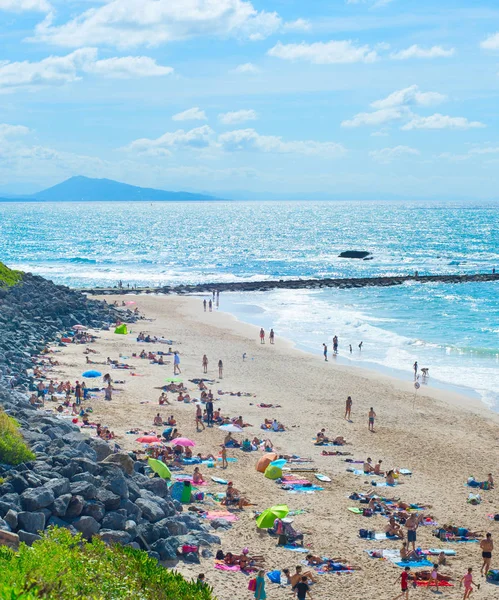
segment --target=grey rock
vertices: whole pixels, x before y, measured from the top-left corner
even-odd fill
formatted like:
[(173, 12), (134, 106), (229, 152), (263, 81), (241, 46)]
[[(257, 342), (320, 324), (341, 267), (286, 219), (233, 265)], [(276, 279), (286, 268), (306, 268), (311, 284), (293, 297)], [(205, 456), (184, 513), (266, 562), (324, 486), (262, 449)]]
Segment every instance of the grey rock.
[(128, 517), (129, 518), (138, 522), (142, 516), (142, 512), (141, 509), (129, 500), (122, 500), (120, 504), (120, 509), (125, 509)]
[(4, 531), (11, 532), (12, 530), (11, 526), (7, 523), (4, 519), (0, 518), (0, 530)]
[(99, 533), (99, 537), (105, 542), (109, 544), (116, 543), (122, 544), (126, 544), (130, 542), (131, 538), (129, 534), (123, 531), (118, 531), (106, 529), (101, 529)]
[(84, 472), (88, 472), (94, 475), (98, 475), (102, 469), (96, 462), (84, 457), (80, 457), (75, 459), (74, 458), (74, 463), (80, 467)]
[(199, 533), (196, 533), (196, 537), (198, 541), (199, 545), (221, 544), (221, 540), (220, 537), (213, 534), (202, 532)]
[(125, 529), (126, 517), (118, 512), (114, 511), (107, 513), (104, 517), (102, 521), (102, 527), (105, 529), (120, 530), (120, 531)]
[(157, 560), (159, 563), (160, 559), (160, 555), (156, 552), (152, 551), (148, 551), (147, 553), (150, 559), (151, 558)]
[(108, 490), (103, 488), (98, 488), (96, 495), (96, 499), (103, 503), (107, 511), (108, 510), (116, 510), (120, 508), (121, 498), (117, 495)]
[(153, 493), (153, 494), (162, 498), (166, 498), (169, 496), (167, 484), (165, 480), (158, 477), (153, 478), (148, 478), (146, 482), (143, 483), (142, 487), (147, 490)]
[(126, 474), (131, 475), (134, 471), (134, 462), (130, 456), (126, 453), (120, 452), (115, 454), (111, 454), (105, 458), (102, 462), (116, 465), (122, 469)]
[(184, 555), (183, 556), (184, 561), (188, 563), (196, 564), (200, 564), (200, 559), (198, 554), (193, 552), (191, 552)]
[(211, 526), (215, 529), (221, 529), (226, 530), (231, 528), (232, 527), (232, 523), (224, 519), (219, 518), (221, 519), (214, 519), (210, 522)]
[(176, 549), (172, 547), (166, 539), (159, 539), (151, 545), (151, 550), (159, 554), (161, 561), (167, 561), (176, 560), (177, 556)]
[(51, 527), (55, 526), (56, 527), (68, 529), (71, 533), (75, 534), (78, 532), (77, 531), (72, 525), (65, 521), (57, 517), (54, 516), (49, 519), (47, 523), (47, 527)]
[(20, 512), (17, 517), (18, 517), (18, 527), (23, 530), (29, 533), (37, 534), (38, 532), (43, 531), (45, 527), (46, 517), (44, 513), (40, 512)]
[(96, 487), (92, 484), (85, 481), (80, 481), (78, 482), (72, 482), (70, 485), (70, 490), (73, 495), (77, 495), (82, 497), (87, 500), (95, 499), (97, 491)]
[(6, 514), (4, 518), (5, 522), (10, 526), (11, 530), (16, 530), (18, 526), (18, 520), (17, 516), (18, 514), (17, 512), (13, 510), (9, 510)]
[(55, 516), (60, 517), (65, 517), (70, 502), (72, 497), (71, 494), (65, 494), (58, 497), (54, 502), (52, 506), (52, 511)]
[(98, 533), (101, 528), (101, 526), (93, 517), (89, 516), (81, 516), (72, 522), (73, 527), (82, 533), (83, 537), (88, 540), (93, 536)]
[(105, 507), (103, 503), (98, 501), (87, 501), (82, 512), (82, 516), (88, 516), (93, 517), (96, 521), (101, 522), (105, 515)]
[(83, 472), (75, 475), (71, 478), (71, 482), (85, 482), (89, 483), (93, 485), (97, 488), (101, 486), (101, 481), (95, 476), (87, 472)]
[(19, 538), (19, 542), (23, 542), (30, 546), (36, 541), (40, 540), (41, 536), (21, 530), (17, 531)]
[(156, 523), (156, 527), (165, 528), (168, 533), (168, 537), (171, 536), (185, 535), (188, 531), (187, 527), (184, 523), (173, 518), (165, 518)]
[(142, 538), (149, 546), (155, 542), (159, 539), (159, 533), (155, 527), (152, 523), (147, 522), (137, 525), (137, 537)]
[(12, 487), (14, 492), (20, 494), (27, 489), (29, 485), (25, 478), (21, 474), (13, 473), (9, 478), (8, 482)]
[(128, 499), (128, 487), (127, 482), (122, 472), (118, 472), (114, 471), (113, 475), (107, 477), (104, 484), (105, 488), (113, 493), (117, 495), (121, 498)]
[(38, 488), (31, 488), (24, 491), (21, 496), (21, 503), (24, 510), (31, 512), (47, 507), (55, 501), (55, 497), (52, 489), (43, 487)]
[(70, 490), (69, 479), (62, 477), (50, 480), (43, 486), (48, 489), (52, 489), (54, 496), (58, 497), (64, 494), (68, 494)]
[(132, 520), (126, 520), (124, 530), (130, 535), (133, 540), (137, 537), (138, 531), (136, 522)]
[(160, 507), (159, 505), (150, 500), (142, 498), (138, 498), (135, 503), (142, 511), (144, 517), (148, 520), (153, 523), (158, 521), (165, 517), (165, 513)]
[(85, 501), (83, 497), (79, 496), (72, 496), (67, 509), (65, 517), (69, 519), (74, 518), (80, 516), (82, 512), (85, 505)]
[(90, 445), (96, 453), (97, 461), (100, 462), (102, 461), (112, 453), (112, 450), (107, 442), (99, 438), (94, 438), (90, 441)]

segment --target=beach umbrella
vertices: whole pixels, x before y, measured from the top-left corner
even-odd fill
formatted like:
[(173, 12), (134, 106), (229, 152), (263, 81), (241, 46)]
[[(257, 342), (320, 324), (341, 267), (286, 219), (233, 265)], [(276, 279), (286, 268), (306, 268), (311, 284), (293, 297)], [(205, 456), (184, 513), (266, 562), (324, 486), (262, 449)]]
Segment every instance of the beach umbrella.
[(154, 472), (164, 479), (171, 479), (172, 475), (168, 467), (162, 462), (152, 458), (148, 458), (148, 464)]
[(272, 462), (278, 459), (278, 455), (275, 453), (266, 453), (261, 457), (260, 457), (256, 464), (256, 470), (259, 472), (264, 473), (266, 469), (270, 464)]
[(96, 378), (101, 376), (102, 374), (102, 373), (96, 370), (91, 370), (84, 372), (82, 375), (82, 377), (89, 378)]
[(85, 330), (88, 328), (80, 324), (79, 324), (72, 326), (72, 329), (77, 331), (81, 330)]
[(269, 528), (273, 527), (275, 519), (282, 519), (286, 517), (289, 513), (289, 509), (287, 505), (276, 505), (262, 512), (256, 521), (258, 528)]
[(275, 466), (269, 465), (266, 469), (264, 473), (264, 476), (269, 479), (274, 480), (281, 478), (283, 473), (281, 468)]
[(115, 334), (119, 334), (124, 335), (128, 334), (128, 330), (126, 324), (122, 324), (118, 326), (117, 326), (114, 331)]
[(180, 437), (172, 440), (168, 443), (178, 446), (189, 447), (193, 447), (196, 445), (195, 442), (187, 438)]
[(153, 435), (146, 435), (136, 439), (137, 442), (145, 444), (151, 444), (155, 442), (161, 442), (161, 439)]
[(237, 433), (242, 433), (243, 431), (241, 428), (234, 424), (227, 424), (219, 427), (220, 430), (228, 432)]
[(182, 383), (182, 379), (178, 377), (171, 377), (166, 379), (166, 382), (171, 383)]
[(270, 463), (270, 466), (277, 467), (281, 469), (284, 467), (287, 462), (287, 460), (285, 459), (279, 459)]

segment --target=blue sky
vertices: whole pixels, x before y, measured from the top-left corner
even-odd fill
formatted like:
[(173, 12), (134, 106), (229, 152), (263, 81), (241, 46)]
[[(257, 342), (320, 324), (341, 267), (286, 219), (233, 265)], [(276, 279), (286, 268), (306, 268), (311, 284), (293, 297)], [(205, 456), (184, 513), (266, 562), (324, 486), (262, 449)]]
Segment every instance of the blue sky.
[(267, 0), (0, 0), (0, 193), (30, 193), (75, 174), (116, 179), (137, 185), (217, 193), (226, 197), (301, 196), (306, 197), (497, 198), (499, 174), (499, 7), (491, 0), (476, 1), (382, 0)]

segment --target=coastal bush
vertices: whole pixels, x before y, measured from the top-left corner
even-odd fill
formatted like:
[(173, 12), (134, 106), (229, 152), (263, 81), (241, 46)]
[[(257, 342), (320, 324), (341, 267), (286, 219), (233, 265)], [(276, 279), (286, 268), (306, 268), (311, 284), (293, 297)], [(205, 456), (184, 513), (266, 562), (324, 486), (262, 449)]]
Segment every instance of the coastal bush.
[(0, 262), (0, 287), (10, 287), (14, 285), (19, 282), (22, 278), (22, 272), (13, 270), (8, 268), (7, 266)]
[(15, 466), (23, 462), (28, 462), (36, 459), (35, 454), (31, 451), (22, 438), (17, 421), (0, 410), (0, 463), (11, 465)]
[[(143, 551), (119, 545), (107, 546), (100, 540), (95, 538), (90, 542), (85, 542), (79, 534), (74, 536), (66, 529), (51, 528), (30, 548), (22, 543), (17, 553), (7, 547), (0, 547), (0, 600), (27, 600), (42, 598), (58, 600), (126, 600), (130, 599), (151, 600), (214, 600), (210, 588), (197, 583), (188, 582), (177, 572), (163, 568)], [(4, 587), (11, 595), (1, 595)]]

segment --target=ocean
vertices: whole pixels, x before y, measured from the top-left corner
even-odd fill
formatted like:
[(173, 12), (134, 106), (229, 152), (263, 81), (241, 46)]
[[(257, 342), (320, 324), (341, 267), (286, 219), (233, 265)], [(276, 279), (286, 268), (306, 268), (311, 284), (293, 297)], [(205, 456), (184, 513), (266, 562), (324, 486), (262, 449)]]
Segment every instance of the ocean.
[[(0, 203), (0, 260), (10, 266), (41, 275), (59, 283), (81, 287), (116, 285), (120, 279), (131, 284), (146, 285), (294, 278), (363, 277), (382, 275), (490, 272), (499, 266), (499, 203), (373, 202), (205, 202), (201, 203)], [(409, 380), (414, 360), (430, 369), (429, 384), (449, 387), (481, 398), (490, 407), (499, 411), (499, 283), (425, 284), (410, 283), (390, 288), (304, 290), (222, 295), (222, 309), (229, 310), (242, 320), (276, 330), (276, 335), (292, 339), (298, 347), (320, 355), (324, 341), (332, 348), (333, 335), (339, 336), (339, 361), (381, 370)], [(374, 259), (367, 261), (338, 258), (339, 252), (351, 249), (371, 251)]]

